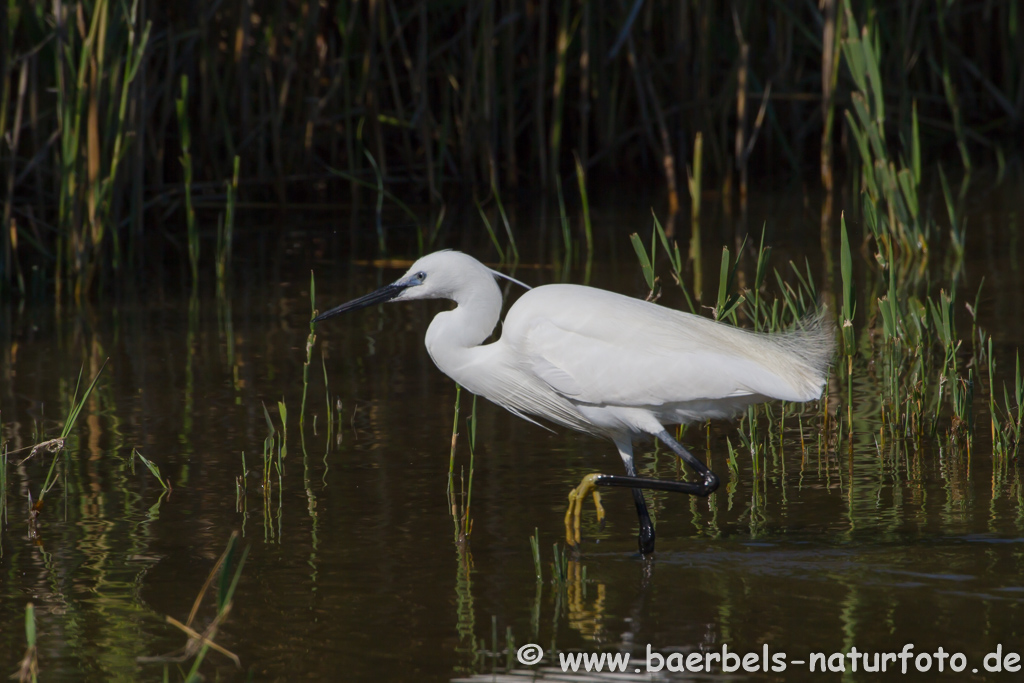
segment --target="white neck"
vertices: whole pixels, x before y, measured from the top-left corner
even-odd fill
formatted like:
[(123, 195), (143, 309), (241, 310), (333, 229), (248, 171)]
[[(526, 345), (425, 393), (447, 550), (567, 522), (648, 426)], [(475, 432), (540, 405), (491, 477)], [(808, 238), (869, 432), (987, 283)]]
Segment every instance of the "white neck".
[(430, 356), (441, 371), (472, 392), (476, 383), (472, 380), (479, 375), (472, 368), (478, 355), (474, 353), (493, 331), (499, 320), (502, 302), (501, 292), (491, 273), (482, 267), (467, 274), (460, 287), (448, 295), (458, 305), (455, 309), (440, 313), (434, 317), (426, 333), (425, 344)]

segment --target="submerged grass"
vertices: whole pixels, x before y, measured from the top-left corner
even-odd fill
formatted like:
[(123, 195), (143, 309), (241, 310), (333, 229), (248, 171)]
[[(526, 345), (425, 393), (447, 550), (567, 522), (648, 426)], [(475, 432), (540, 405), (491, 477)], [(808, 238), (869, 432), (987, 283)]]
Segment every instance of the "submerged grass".
[[(239, 669), (242, 663), (236, 655), (214, 641), (219, 630), (228, 617), (234, 605), (233, 599), (249, 552), (249, 547), (240, 548), (240, 534), (236, 531), (231, 534), (225, 549), (212, 568), (193, 603), (187, 619), (184, 623), (168, 615), (164, 620), (186, 634), (188, 639), (185, 645), (177, 651), (161, 656), (139, 657), (138, 662), (146, 664), (164, 664), (164, 680), (168, 680), (169, 667), (172, 663), (183, 672), (183, 679), (188, 683), (206, 679), (200, 673), (200, 667), (211, 649), (232, 660)], [(208, 625), (200, 631), (193, 627), (206, 595), (216, 581), (216, 592), (214, 597), (215, 615)], [(192, 659), (192, 665), (186, 673), (179, 667)]]

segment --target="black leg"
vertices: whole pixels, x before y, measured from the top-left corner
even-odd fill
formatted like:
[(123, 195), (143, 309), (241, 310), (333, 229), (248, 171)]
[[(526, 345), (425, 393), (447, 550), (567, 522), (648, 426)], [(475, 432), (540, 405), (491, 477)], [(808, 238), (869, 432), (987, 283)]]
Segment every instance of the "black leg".
[[(639, 488), (632, 488), (632, 491), (638, 515), (639, 525), (638, 543), (640, 554), (646, 556), (654, 553), (655, 543), (655, 532), (646, 504), (642, 490)], [(635, 479), (631, 477), (619, 477), (623, 479)], [(602, 483), (599, 478), (595, 483)]]
[(685, 462), (702, 477), (703, 481), (700, 485), (700, 490), (695, 494), (703, 497), (708, 495), (716, 490), (719, 485), (719, 479), (706, 465), (694, 456), (680, 444), (666, 431), (664, 429), (656, 435), (659, 439), (673, 450), (679, 458)]
[(631, 488), (636, 506), (640, 528), (638, 541), (641, 554), (648, 555), (654, 552), (655, 533), (644, 498), (642, 489), (669, 491), (705, 497), (716, 490), (719, 485), (719, 479), (715, 474), (666, 432), (665, 430), (656, 435), (668, 446), (701, 477), (702, 481), (698, 483), (669, 481), (637, 477), (631, 458), (627, 463), (628, 476), (606, 475), (595, 475), (592, 483), (603, 486), (624, 487)]
[[(635, 486), (636, 482), (640, 480), (636, 475), (635, 466), (631, 456), (628, 460), (623, 459), (629, 476), (620, 476), (612, 478), (626, 482), (621, 485), (631, 487), (637, 512), (639, 525), (638, 544), (640, 553), (645, 556), (653, 553), (655, 545), (655, 531), (641, 488)], [(599, 475), (595, 479), (594, 484), (603, 484), (603, 480), (610, 475)]]
[(712, 492), (717, 486), (717, 477), (713, 488), (709, 488), (703, 483), (699, 484), (695, 483), (670, 481), (637, 477), (601, 474), (593, 477), (593, 484), (612, 487), (627, 487), (638, 491), (642, 489), (667, 491), (701, 496), (705, 496)]
[[(581, 485), (570, 494), (570, 506), (566, 516), (567, 540), (570, 545), (574, 544), (573, 531), (575, 534), (575, 543), (579, 542), (579, 517), (582, 501), (589, 491), (593, 491), (593, 485), (631, 488), (639, 521), (638, 543), (641, 554), (646, 556), (654, 553), (655, 541), (655, 531), (643, 494), (643, 489), (667, 491), (707, 497), (719, 487), (719, 479), (708, 467), (663, 430), (656, 435), (682, 460), (701, 477), (700, 483), (671, 481), (637, 477), (632, 457), (632, 448), (629, 441), (615, 441), (626, 468), (627, 476), (596, 474), (587, 475)], [(603, 515), (595, 490), (595, 502), (598, 506), (599, 518)], [(574, 514), (576, 521), (575, 527), (571, 522)]]
[(656, 435), (667, 445), (703, 479), (700, 483), (668, 481), (636, 477), (634, 468), (626, 467), (631, 476), (602, 475), (594, 476), (594, 483), (601, 486), (629, 487), (636, 491), (640, 489), (661, 490), (700, 496), (705, 497), (716, 490), (719, 485), (719, 479), (709, 468), (670, 436), (665, 430)]

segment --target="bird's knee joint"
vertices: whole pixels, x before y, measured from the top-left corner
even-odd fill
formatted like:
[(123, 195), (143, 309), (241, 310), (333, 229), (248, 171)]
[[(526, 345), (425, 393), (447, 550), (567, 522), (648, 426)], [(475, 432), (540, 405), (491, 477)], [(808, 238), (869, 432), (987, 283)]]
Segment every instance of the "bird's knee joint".
[(708, 472), (704, 474), (700, 496), (707, 496), (714, 492), (719, 486), (720, 482), (719, 477), (709, 470)]

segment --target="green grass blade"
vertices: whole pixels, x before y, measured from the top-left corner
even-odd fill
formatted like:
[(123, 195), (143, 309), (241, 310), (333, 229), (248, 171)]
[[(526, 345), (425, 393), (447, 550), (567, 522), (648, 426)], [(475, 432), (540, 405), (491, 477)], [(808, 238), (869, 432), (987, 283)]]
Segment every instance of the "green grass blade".
[(649, 289), (653, 291), (654, 287), (654, 270), (645, 248), (641, 239), (637, 233), (632, 233), (630, 237), (631, 242), (640, 262), (645, 281)]

